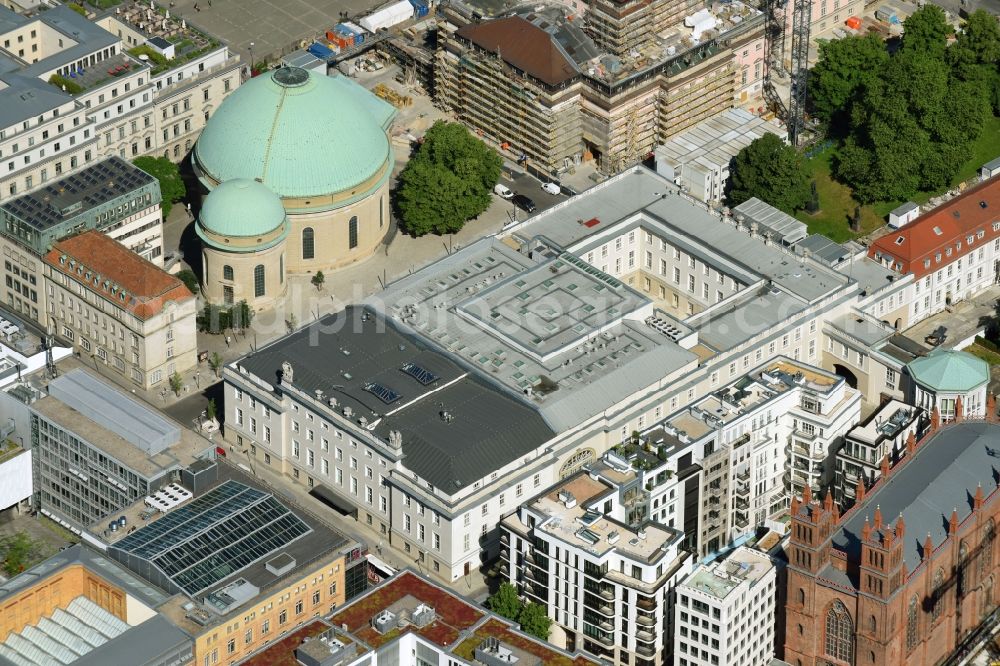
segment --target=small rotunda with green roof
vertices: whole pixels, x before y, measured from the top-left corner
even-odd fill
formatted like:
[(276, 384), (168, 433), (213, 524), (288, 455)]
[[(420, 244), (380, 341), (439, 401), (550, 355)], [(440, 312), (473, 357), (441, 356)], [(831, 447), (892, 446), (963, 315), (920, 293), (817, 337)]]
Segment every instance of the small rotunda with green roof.
[[(230, 291), (235, 299), (241, 286), (235, 263), (220, 255), (274, 251), (282, 277), (276, 284), (265, 261), (265, 291), (256, 307), (276, 296), (284, 284), (285, 272), (331, 271), (370, 256), (383, 240), (389, 228), (388, 190), (394, 159), (388, 133), (397, 110), (345, 76), (328, 77), (296, 67), (284, 67), (251, 79), (231, 94), (213, 114), (192, 150), (192, 168), (208, 194), (201, 215), (213, 218), (199, 221), (198, 234), (204, 243), (205, 278), (205, 296), (219, 304)], [(262, 229), (273, 221), (274, 201), (269, 199), (258, 215), (249, 201), (264, 202), (259, 188), (238, 190), (248, 197), (247, 205), (237, 201), (236, 189), (212, 202), (214, 193), (231, 181), (252, 181), (272, 194), (285, 213), (287, 223), (282, 239), (271, 246), (266, 239), (277, 228)], [(262, 239), (256, 248), (234, 241), (238, 238)], [(233, 267), (234, 280), (227, 280), (223, 266)], [(240, 214), (229, 214), (222, 209), (231, 206)]]
[(210, 302), (228, 305), (244, 300), (254, 308), (264, 307), (285, 294), (286, 284), (284, 260), (286, 239), (289, 234), (289, 222), (280, 198), (263, 184), (253, 180), (238, 178), (223, 182), (210, 192), (204, 200), (196, 226), (196, 232), (202, 243), (203, 277), (203, 293)]
[(925, 356), (918, 357), (906, 365), (910, 380), (910, 399), (913, 404), (930, 412), (937, 407), (942, 424), (955, 419), (957, 401), (961, 400), (963, 417), (981, 418), (985, 412), (987, 388), (990, 380), (990, 368), (987, 362), (967, 352), (956, 350), (937, 348)]

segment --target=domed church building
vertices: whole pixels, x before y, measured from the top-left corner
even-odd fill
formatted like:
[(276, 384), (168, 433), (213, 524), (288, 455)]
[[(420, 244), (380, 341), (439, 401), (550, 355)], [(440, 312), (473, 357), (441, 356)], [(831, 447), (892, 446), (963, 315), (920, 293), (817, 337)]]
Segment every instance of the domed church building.
[(203, 288), (208, 301), (221, 304), (245, 300), (256, 309), (264, 308), (286, 292), (286, 272), (332, 271), (372, 255), (389, 229), (389, 181), (394, 161), (388, 133), (397, 110), (345, 76), (328, 77), (295, 67), (284, 67), (251, 79), (229, 96), (210, 119), (191, 152), (194, 171), (207, 192), (195, 231), (203, 241)]

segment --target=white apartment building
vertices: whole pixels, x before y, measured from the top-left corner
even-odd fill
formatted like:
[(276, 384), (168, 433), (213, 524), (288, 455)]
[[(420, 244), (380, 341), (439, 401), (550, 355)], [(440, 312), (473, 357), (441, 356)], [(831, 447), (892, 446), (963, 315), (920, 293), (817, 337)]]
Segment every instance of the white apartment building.
[(699, 566), (677, 589), (675, 606), (674, 663), (680, 666), (766, 666), (772, 662), (774, 650), (776, 591), (776, 568), (767, 555), (741, 546), (729, 554), (725, 559), (706, 566)]
[(898, 400), (891, 400), (867, 419), (850, 430), (845, 439), (844, 445), (837, 454), (836, 467), (835, 500), (844, 511), (855, 502), (859, 480), (867, 487), (872, 486), (881, 475), (882, 464), (885, 460), (891, 468), (906, 454), (907, 441), (912, 437), (919, 439), (929, 423), (927, 412)]
[(672, 590), (692, 569), (694, 556), (683, 548), (684, 532), (651, 519), (649, 496), (654, 486), (664, 486), (673, 475), (668, 462), (644, 450), (636, 450), (630, 460), (612, 450), (597, 463), (537, 495), (501, 522), (501, 571), (529, 600), (542, 604), (561, 629), (560, 639), (567, 650), (579, 650), (618, 663), (652, 666), (666, 663), (671, 641)]
[(44, 287), (47, 305), (44, 322), (55, 336), (70, 343), (78, 352), (115, 371), (143, 389), (165, 384), (175, 372), (185, 372), (197, 365), (196, 298), (179, 279), (131, 252), (124, 246), (97, 230), (91, 230), (56, 242), (44, 258)]
[[(800, 492), (808, 483), (815, 491), (832, 481), (834, 456), (847, 430), (860, 420), (861, 393), (847, 386), (845, 379), (810, 365), (780, 356), (735, 381), (688, 405), (641, 435), (656, 448), (667, 446), (674, 450), (687, 452), (702, 468), (695, 512), (684, 516), (688, 545), (702, 555), (711, 554), (787, 511), (792, 492)], [(669, 519), (674, 510), (672, 506), (668, 514), (659, 514), (660, 520)]]
[[(148, 154), (163, 154), (179, 161), (191, 146), (213, 109), (240, 83), (239, 58), (229, 54), (228, 47), (201, 33), (181, 26), (177, 19), (167, 20), (167, 30), (184, 33), (192, 44), (206, 43), (204, 48), (160, 65), (131, 55), (126, 50), (142, 36), (137, 46), (147, 47), (153, 38), (127, 24), (129, 13), (109, 15), (95, 24), (63, 4), (28, 18), (0, 6), (0, 201), (19, 195), (103, 157), (115, 155), (125, 158)], [(152, 31), (157, 24), (150, 22), (143, 24)]]
[[(366, 303), (320, 321), (229, 365), (224, 372), (226, 439), (260, 464), (271, 465), (348, 512), (441, 579), (456, 580), (499, 552), (498, 523), (524, 500), (597, 461), (605, 452), (780, 356), (818, 366), (824, 362), (824, 322), (850, 314), (859, 300), (858, 283), (843, 272), (769, 242), (750, 227), (716, 215), (679, 194), (674, 184), (641, 167), (627, 171), (497, 235), (480, 240), (392, 285)], [(839, 429), (821, 413), (812, 420), (817, 427)], [(820, 468), (811, 463), (801, 477), (820, 479)], [(685, 534), (698, 535), (700, 516)], [(724, 474), (736, 476), (727, 460)]]

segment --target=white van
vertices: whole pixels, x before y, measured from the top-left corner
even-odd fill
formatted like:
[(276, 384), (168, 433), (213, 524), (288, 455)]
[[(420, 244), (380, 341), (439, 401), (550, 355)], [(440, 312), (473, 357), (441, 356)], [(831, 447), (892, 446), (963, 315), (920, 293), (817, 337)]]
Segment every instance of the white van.
[(499, 183), (494, 186), (493, 192), (497, 195), (504, 199), (510, 199), (514, 197), (514, 192), (502, 184)]

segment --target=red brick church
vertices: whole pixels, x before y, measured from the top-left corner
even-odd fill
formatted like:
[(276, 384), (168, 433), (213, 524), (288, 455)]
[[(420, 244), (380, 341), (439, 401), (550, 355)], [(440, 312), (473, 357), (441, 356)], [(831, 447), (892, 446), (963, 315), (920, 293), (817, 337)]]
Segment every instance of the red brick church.
[[(906, 455), (891, 471), (884, 461), (882, 477), (869, 489), (859, 484), (857, 504), (843, 516), (828, 494), (822, 502), (815, 501), (808, 488), (801, 501), (792, 501), (785, 606), (784, 660), (794, 666), (932, 665), (941, 662), (995, 610), (1000, 569), (995, 526), (1000, 510), (1000, 425), (994, 422), (962, 420), (960, 410), (956, 422), (942, 427), (933, 418), (930, 432), (918, 443), (911, 438)], [(990, 399), (987, 414), (996, 414), (995, 403)]]

